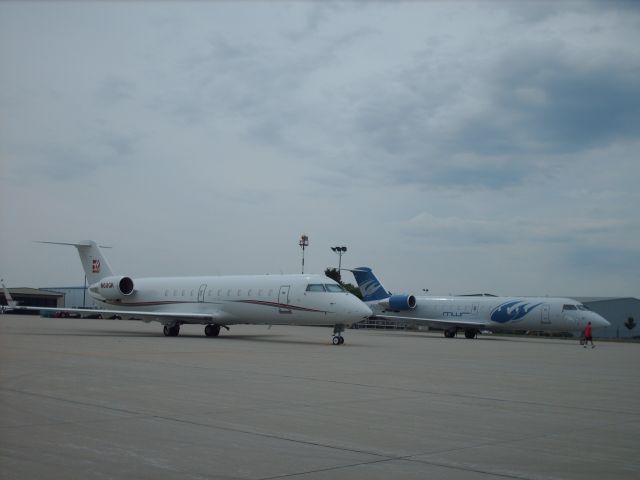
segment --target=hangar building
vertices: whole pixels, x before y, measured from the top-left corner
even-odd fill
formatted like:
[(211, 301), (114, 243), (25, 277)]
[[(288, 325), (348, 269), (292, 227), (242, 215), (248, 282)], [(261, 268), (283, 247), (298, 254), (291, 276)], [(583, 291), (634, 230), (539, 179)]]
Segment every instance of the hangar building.
[(72, 286), (70, 287), (47, 287), (45, 290), (57, 292), (64, 294), (64, 302), (63, 306), (69, 308), (96, 308), (93, 298), (89, 295), (88, 290), (81, 286)]
[[(43, 289), (38, 289), (24, 287), (20, 288), (8, 288), (9, 292), (13, 300), (23, 305), (43, 307), (51, 307), (53, 308), (64, 307), (64, 294), (59, 292), (51, 291)], [(0, 305), (7, 305), (7, 301), (3, 290), (0, 290)]]

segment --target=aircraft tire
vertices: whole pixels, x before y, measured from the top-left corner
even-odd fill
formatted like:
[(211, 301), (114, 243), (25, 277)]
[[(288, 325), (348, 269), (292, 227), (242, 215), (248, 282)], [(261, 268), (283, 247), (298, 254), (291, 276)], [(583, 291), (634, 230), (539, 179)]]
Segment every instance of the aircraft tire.
[(165, 325), (163, 328), (163, 332), (165, 336), (178, 336), (179, 334), (180, 328), (179, 324), (172, 327)]
[(339, 345), (341, 344), (340, 339), (342, 337), (334, 336), (332, 340), (333, 345)]
[(340, 341), (339, 342), (340, 345), (344, 344), (344, 337), (339, 337)]
[(468, 339), (472, 339), (476, 338), (477, 334), (477, 330), (473, 329), (468, 329), (466, 330), (465, 331), (465, 337)]
[(221, 326), (217, 325), (210, 324), (205, 327), (205, 335), (208, 337), (215, 337), (219, 336), (220, 331), (220, 327)]

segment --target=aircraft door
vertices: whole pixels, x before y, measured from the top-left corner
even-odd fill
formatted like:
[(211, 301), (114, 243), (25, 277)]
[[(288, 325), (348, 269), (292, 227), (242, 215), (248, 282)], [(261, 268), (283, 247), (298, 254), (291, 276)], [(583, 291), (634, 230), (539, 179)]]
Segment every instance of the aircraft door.
[(206, 284), (202, 284), (199, 289), (198, 294), (198, 302), (204, 302), (205, 300), (205, 294), (207, 285)]
[(279, 290), (278, 302), (279, 304), (279, 313), (288, 314), (292, 313), (291, 309), (287, 308), (289, 300), (289, 294), (290, 286), (281, 286)]
[(543, 304), (540, 311), (541, 313), (541, 324), (544, 325), (549, 325), (551, 324), (550, 315), (550, 308), (549, 304)]

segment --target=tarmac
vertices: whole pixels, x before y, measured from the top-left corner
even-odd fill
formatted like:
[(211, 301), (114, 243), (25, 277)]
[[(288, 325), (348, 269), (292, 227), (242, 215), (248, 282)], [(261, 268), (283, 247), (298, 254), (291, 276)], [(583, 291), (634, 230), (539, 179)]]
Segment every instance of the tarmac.
[(283, 326), (234, 326), (217, 338), (204, 337), (202, 326), (183, 326), (179, 337), (163, 337), (159, 323), (49, 318), (0, 315), (0, 479), (289, 479), (312, 480), (337, 479), (640, 479), (640, 408), (640, 344), (596, 342), (596, 349), (584, 348), (575, 340), (484, 335), (477, 339), (446, 339), (439, 333), (369, 330), (346, 330), (344, 346), (331, 345), (331, 329)]

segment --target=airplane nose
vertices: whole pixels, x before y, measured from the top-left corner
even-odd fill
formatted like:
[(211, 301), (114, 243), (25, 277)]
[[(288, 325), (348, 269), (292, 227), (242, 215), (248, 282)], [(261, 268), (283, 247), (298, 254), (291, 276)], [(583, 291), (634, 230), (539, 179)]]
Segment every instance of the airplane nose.
[(601, 316), (597, 314), (594, 314), (594, 320), (592, 320), (593, 326), (597, 328), (598, 327), (609, 327), (611, 326), (610, 322)]
[(359, 301), (359, 303), (357, 311), (360, 317), (364, 318), (368, 318), (372, 316), (373, 314), (372, 310), (365, 304), (363, 302)]

